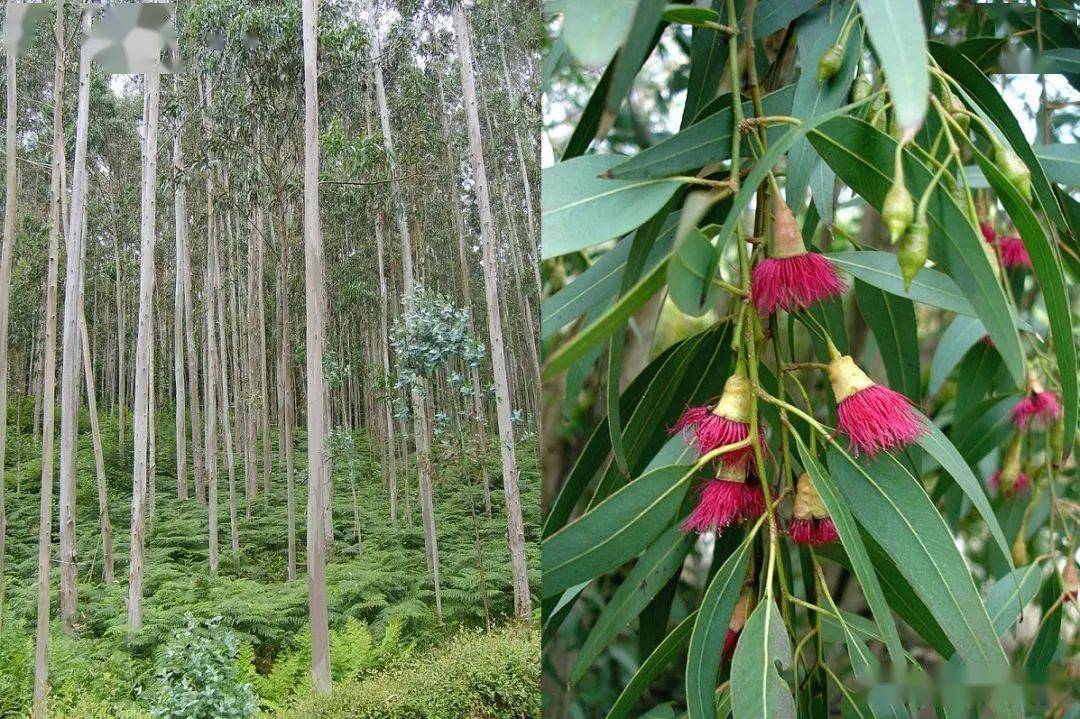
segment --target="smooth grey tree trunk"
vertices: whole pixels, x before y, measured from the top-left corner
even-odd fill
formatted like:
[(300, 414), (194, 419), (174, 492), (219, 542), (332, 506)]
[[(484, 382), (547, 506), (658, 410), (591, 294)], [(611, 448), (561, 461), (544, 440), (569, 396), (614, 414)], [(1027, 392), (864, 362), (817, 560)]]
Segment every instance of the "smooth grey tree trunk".
[(154, 338), (153, 317), (154, 253), (156, 226), (157, 137), (160, 100), (160, 74), (154, 70), (145, 75), (143, 174), (141, 186), (139, 314), (135, 358), (135, 377), (133, 426), (133, 483), (128, 600), (128, 625), (136, 630), (142, 627), (142, 588), (144, 565), (144, 544), (150, 419), (152, 350)]
[(470, 154), (479, 209), (481, 238), (484, 251), (484, 273), (491, 358), (496, 392), (497, 414), (508, 527), (508, 543), (511, 562), (516, 616), (527, 619), (531, 612), (531, 600), (528, 583), (523, 522), (513, 427), (499, 304), (497, 247), (482, 146), (476, 90), (472, 66), (472, 55), (467, 19), (460, 2), (454, 2), (452, 10), (467, 121)]
[[(85, 43), (80, 53), (75, 152), (73, 172), (71, 209), (67, 236), (61, 379), (59, 482), (60, 528), (59, 560), (60, 566), (60, 612), (63, 628), (68, 634), (72, 631), (78, 605), (76, 530), (76, 461), (81, 360), (82, 356), (81, 335), (78, 309), (82, 286), (83, 264), (83, 236), (87, 186), (86, 161), (89, 112), (90, 58)], [(84, 36), (89, 34), (90, 12), (84, 11), (81, 25)]]
[(305, 101), (304, 130), (304, 229), (305, 264), (308, 479), (307, 543), (309, 611), (312, 642), (312, 689), (317, 694), (329, 694), (331, 687), (324, 522), (324, 489), (328, 484), (326, 473), (326, 385), (322, 361), (324, 353), (325, 301), (323, 255), (319, 205), (319, 153), (317, 0), (302, 0), (302, 15)]
[(64, 0), (56, 0), (54, 39), (56, 50), (54, 65), (49, 220), (44, 342), (42, 352), (41, 438), (42, 444), (38, 548), (37, 619), (35, 650), (34, 693), (32, 711), (32, 719), (46, 719), (47, 715), (51, 551), (52, 527), (56, 352), (59, 243), (61, 228), (62, 179), (64, 155), (63, 108), (65, 56)]

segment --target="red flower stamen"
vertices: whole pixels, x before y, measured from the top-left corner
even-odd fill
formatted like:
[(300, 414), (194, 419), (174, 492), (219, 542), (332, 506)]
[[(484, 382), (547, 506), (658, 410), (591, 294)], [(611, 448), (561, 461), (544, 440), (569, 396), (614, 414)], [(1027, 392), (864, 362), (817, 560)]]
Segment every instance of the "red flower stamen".
[(1012, 236), (1008, 236), (1000, 239), (997, 244), (1000, 250), (1002, 262), (1006, 268), (1031, 268), (1032, 264), (1031, 259), (1025, 245), (1019, 237)]
[(1060, 400), (1054, 391), (1034, 391), (1028, 396), (1021, 400), (1013, 409), (1011, 413), (1014, 424), (1019, 428), (1023, 429), (1030, 425), (1036, 428), (1046, 428), (1059, 418), (1062, 410)]
[(742, 482), (715, 478), (708, 480), (702, 489), (697, 506), (682, 525), (683, 530), (704, 533), (722, 530), (733, 523), (761, 516), (766, 508), (764, 498), (760, 485), (752, 475)]
[(818, 301), (841, 295), (846, 287), (834, 267), (825, 257), (816, 253), (804, 252), (797, 255), (786, 257), (772, 257), (764, 259), (755, 266), (751, 280), (751, 297), (756, 308), (763, 314), (772, 314), (778, 307), (791, 312), (805, 309)]
[(909, 400), (901, 394), (881, 385), (874, 385), (856, 392), (838, 404), (839, 430), (847, 435), (856, 456), (861, 452), (871, 457), (881, 450), (887, 451), (915, 442), (923, 432), (923, 426), (919, 418), (912, 410)]
[(1017, 495), (1026, 493), (1030, 487), (1030, 479), (1026, 473), (1020, 472), (1013, 484), (1011, 490), (1002, 490), (1001, 485), (1001, 478), (1002, 472), (1000, 469), (995, 471), (990, 480), (990, 485), (995, 491), (1000, 493), (1004, 499), (1009, 499)]

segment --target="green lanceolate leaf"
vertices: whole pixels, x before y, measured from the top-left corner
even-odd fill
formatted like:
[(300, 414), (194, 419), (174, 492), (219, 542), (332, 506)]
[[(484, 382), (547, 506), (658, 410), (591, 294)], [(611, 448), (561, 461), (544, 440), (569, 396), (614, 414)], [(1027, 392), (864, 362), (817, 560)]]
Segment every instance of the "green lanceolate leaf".
[(925, 428), (924, 434), (918, 440), (919, 445), (940, 464), (943, 469), (949, 474), (971, 501), (986, 524), (992, 536), (1006, 557), (1010, 557), (1009, 544), (1004, 535), (981, 484), (959, 452), (942, 432), (930, 419), (919, 413)]
[[(541, 338), (550, 337), (567, 325), (600, 305), (608, 305), (618, 294), (630, 249), (633, 244), (633, 235), (627, 235), (612, 249), (604, 253), (587, 269), (579, 275), (568, 285), (541, 303)], [(644, 271), (648, 272), (670, 252), (677, 222), (677, 213), (673, 213), (666, 221), (663, 229), (654, 243), (644, 266)]]
[(1042, 568), (1038, 563), (1016, 568), (999, 579), (991, 588), (987, 595), (986, 606), (996, 632), (1000, 635), (1012, 628), (1026, 606), (1034, 600), (1042, 584)]
[(562, 38), (576, 58), (584, 64), (593, 67), (600, 67), (609, 62), (627, 37), (637, 0), (575, 0), (561, 5), (564, 17)]
[(957, 316), (945, 331), (937, 345), (931, 364), (928, 391), (931, 396), (940, 390), (951, 373), (971, 347), (986, 335), (986, 329), (976, 317)]
[(620, 236), (644, 223), (664, 206), (682, 184), (677, 180), (644, 180), (626, 181), (601, 178), (601, 174), (625, 158), (614, 155), (588, 155), (561, 162), (543, 170), (542, 223), (542, 258), (546, 259), (566, 254)]
[(975, 309), (952, 279), (941, 272), (925, 268), (918, 273), (906, 290), (896, 256), (890, 252), (868, 250), (830, 253), (825, 255), (833, 264), (858, 279), (893, 295), (960, 314), (975, 316)]
[(1034, 149), (1050, 180), (1071, 187), (1080, 186), (1080, 144), (1075, 143), (1046, 145), (1039, 145)]
[[(731, 108), (731, 94), (723, 96), (717, 103), (715, 111), (672, 136), (638, 153), (612, 168), (609, 172), (610, 177), (618, 179), (655, 179), (688, 172), (711, 164), (723, 162), (731, 158), (733, 115)], [(761, 101), (765, 113), (783, 115), (791, 112), (794, 85), (789, 85), (765, 96)], [(743, 104), (744, 115), (749, 116), (753, 114), (753, 104), (748, 101)], [(778, 137), (780, 128), (770, 129), (769, 137)]]
[(931, 54), (942, 70), (961, 85), (970, 99), (1001, 132), (1011, 147), (1029, 167), (1032, 177), (1032, 188), (1044, 211), (1054, 224), (1064, 230), (1069, 228), (1046, 174), (1028, 142), (1018, 122), (997, 88), (969, 59), (952, 48), (938, 42), (931, 42), (929, 46)]
[(676, 657), (689, 640), (697, 615), (696, 611), (689, 614), (657, 647), (642, 664), (616, 700), (607, 715), (607, 719), (625, 719), (640, 697), (663, 671)]
[(817, 460), (809, 451), (802, 439), (796, 433), (795, 440), (801, 463), (808, 474), (825, 507), (833, 521), (854, 573), (859, 582), (875, 620), (881, 637), (885, 643), (894, 664), (901, 664), (905, 659), (896, 626), (855, 521), (832, 480)]
[(669, 262), (667, 279), (671, 299), (680, 310), (692, 316), (702, 316), (715, 306), (718, 289), (707, 277), (718, 248), (714, 247), (712, 238), (715, 234), (715, 226), (711, 227), (709, 236), (695, 225), (709, 210), (712, 204), (707, 192), (699, 191), (688, 194), (680, 220), (680, 224), (671, 258)]
[(745, 625), (738, 642), (732, 663), (731, 680), (732, 706), (734, 719), (796, 719), (795, 703), (790, 688), (778, 672), (777, 665), (782, 669), (790, 668), (792, 660), (792, 648), (778, 609), (768, 596), (755, 610)]
[(732, 613), (741, 595), (754, 536), (755, 532), (748, 535), (715, 574), (702, 598), (690, 643), (686, 672), (686, 687), (688, 714), (691, 719), (715, 719), (715, 692), (724, 643)]
[(569, 587), (607, 572), (634, 557), (656, 537), (672, 519), (688, 489), (693, 473), (692, 467), (672, 466), (654, 471), (631, 482), (590, 511), (546, 539), (542, 547), (543, 594), (545, 598), (559, 594)]
[(763, 0), (757, 4), (754, 14), (752, 35), (754, 39), (764, 38), (785, 27), (813, 8), (818, 4), (818, 0)]
[(905, 131), (913, 134), (922, 124), (927, 111), (929, 94), (929, 74), (927, 62), (926, 32), (919, 3), (915, 0), (858, 0), (862, 18), (881, 65), (893, 104), (897, 121)]
[(1078, 403), (1078, 372), (1075, 340), (1072, 322), (1072, 307), (1066, 286), (1060, 256), (1029, 205), (1020, 196), (1015, 187), (1003, 176), (994, 163), (977, 149), (973, 147), (974, 156), (1015, 225), (1031, 258), (1032, 266), (1039, 283), (1051, 329), (1061, 385), (1064, 411), (1064, 437), (1074, 437), (1076, 428)]
[(554, 376), (571, 365), (586, 354), (590, 348), (606, 339), (620, 327), (664, 285), (668, 256), (658, 263), (627, 292), (620, 296), (619, 300), (595, 321), (584, 328), (550, 357), (546, 361), (543, 368), (543, 377), (548, 378)]
[[(728, 36), (714, 29), (696, 27), (693, 32), (690, 50), (690, 68), (684, 108), (680, 127), (685, 128), (694, 122), (702, 108), (712, 101), (720, 84), (720, 78), (725, 68), (728, 56)], [(724, 10), (726, 0), (711, 0), (710, 9), (718, 15)]]
[[(1024, 359), (1012, 314), (1005, 294), (985, 253), (982, 237), (950, 195), (939, 186), (932, 192), (928, 213), (932, 255), (944, 264), (986, 327), (1015, 382), (1022, 383), (1026, 375)], [(867, 123), (850, 117), (832, 118), (812, 134), (811, 140), (821, 156), (836, 170), (839, 178), (879, 210), (892, 183), (891, 170), (896, 142)], [(904, 150), (905, 179), (914, 196), (918, 196), (929, 183), (932, 175), (929, 169), (908, 150)]]
[(890, 385), (894, 389), (901, 392), (915, 403), (919, 403), (921, 396), (921, 381), (917, 324), (912, 301), (886, 292), (856, 279), (855, 290), (859, 310), (875, 337)]
[(833, 446), (827, 454), (831, 475), (858, 521), (895, 561), (897, 567), (924, 602), (969, 668), (1003, 669), (1007, 662), (984, 606), (965, 563), (947, 527), (920, 485), (895, 458), (882, 452), (873, 460), (855, 459)]
[[(812, 118), (834, 111), (844, 103), (853, 80), (861, 44), (860, 34), (856, 32), (849, 33), (842, 64), (836, 74), (822, 85), (817, 82), (817, 65), (820, 57), (837, 42), (852, 3), (846, 2), (829, 3), (803, 16), (798, 24), (799, 59), (803, 69), (795, 87), (792, 114), (800, 118)], [(803, 205), (803, 199), (815, 166), (820, 161), (809, 141), (802, 138), (791, 146), (787, 163), (786, 199), (796, 213)]]
[(968, 465), (975, 465), (992, 450), (1002, 445), (1015, 430), (1011, 417), (1012, 410), (1019, 400), (1016, 396), (990, 398), (981, 402), (963, 415), (955, 417), (950, 432), (953, 444)]
[(673, 526), (659, 536), (642, 555), (601, 613), (577, 656), (571, 675), (571, 684), (577, 684), (608, 645), (645, 607), (680, 568), (693, 543), (693, 537)]
[(1063, 589), (1058, 573), (1053, 571), (1043, 586), (1040, 601), (1040, 607), (1044, 619), (1025, 659), (1025, 666), (1029, 668), (1045, 669), (1049, 665), (1057, 651), (1060, 642), (1063, 605), (1059, 600)]
[(631, 88), (635, 77), (656, 44), (651, 41), (660, 27), (666, 0), (637, 0), (635, 9), (626, 40), (615, 62), (615, 70), (605, 103), (605, 111), (601, 126), (609, 126), (614, 122), (615, 116)]
[(720, 16), (718, 12), (710, 8), (699, 7), (688, 5), (667, 4), (663, 12), (663, 19), (669, 22), (695, 25), (700, 26), (708, 22), (720, 22)]

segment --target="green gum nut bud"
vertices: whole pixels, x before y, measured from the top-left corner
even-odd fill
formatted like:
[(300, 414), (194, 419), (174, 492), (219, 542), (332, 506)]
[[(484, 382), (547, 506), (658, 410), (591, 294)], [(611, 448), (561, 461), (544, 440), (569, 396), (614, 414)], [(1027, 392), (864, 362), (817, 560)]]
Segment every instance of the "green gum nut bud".
[(1031, 174), (1029, 169), (1023, 161), (1012, 149), (1002, 145), (998, 145), (995, 151), (995, 158), (998, 168), (1017, 190), (1024, 199), (1030, 203), (1032, 198), (1031, 189)]
[(852, 95), (853, 100), (857, 102), (866, 99), (870, 94), (872, 90), (872, 83), (866, 75), (860, 74), (856, 79), (854, 85)]
[(669, 296), (665, 300), (658, 318), (653, 337), (653, 344), (649, 359), (654, 359), (671, 346), (710, 328), (717, 320), (716, 312), (711, 310), (701, 317), (693, 317), (682, 312)]
[(843, 58), (843, 48), (839, 45), (833, 45), (824, 52), (820, 58), (818, 63), (817, 76), (818, 84), (822, 85), (827, 81), (837, 74), (842, 64)]
[(1013, 560), (1015, 566), (1020, 566), (1028, 564), (1028, 553), (1023, 530), (1018, 534), (1011, 548), (1011, 552)]
[(903, 236), (913, 219), (914, 215), (914, 204), (912, 196), (902, 181), (895, 182), (885, 197), (882, 212), (882, 217), (890, 233), (891, 239), (894, 243)]
[(900, 244), (898, 251), (898, 261), (906, 290), (914, 278), (923, 267), (928, 259), (929, 247), (929, 229), (926, 221), (921, 219), (911, 225)]
[(1061, 457), (1064, 447), (1064, 422), (1063, 418), (1059, 417), (1050, 430), (1048, 439), (1052, 457), (1055, 461)]

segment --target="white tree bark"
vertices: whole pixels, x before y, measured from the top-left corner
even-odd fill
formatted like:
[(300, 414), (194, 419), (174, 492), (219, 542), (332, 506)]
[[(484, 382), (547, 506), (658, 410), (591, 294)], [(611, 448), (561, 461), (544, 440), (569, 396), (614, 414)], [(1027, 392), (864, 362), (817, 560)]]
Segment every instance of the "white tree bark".
[(52, 524), (56, 353), (59, 240), (61, 231), (62, 178), (64, 157), (63, 106), (65, 63), (65, 34), (63, 0), (56, 0), (54, 39), (56, 47), (53, 88), (52, 137), (49, 213), (49, 252), (46, 287), (45, 325), (42, 361), (42, 417), (41, 430), (42, 447), (38, 552), (37, 617), (35, 652), (34, 693), (32, 711), (32, 719), (47, 719), (49, 618), (50, 614), (50, 584)]
[(143, 176), (141, 186), (140, 235), (140, 283), (139, 310), (135, 360), (133, 482), (128, 601), (128, 623), (134, 630), (142, 627), (142, 594), (146, 500), (148, 465), (149, 423), (152, 359), (151, 350), (154, 339), (153, 322), (154, 252), (156, 225), (156, 185), (158, 125), (160, 98), (160, 74), (153, 70), (144, 76), (145, 86), (143, 156)]
[(482, 146), (476, 90), (472, 66), (472, 53), (466, 16), (460, 2), (454, 1), (452, 10), (468, 129), (470, 154), (479, 209), (481, 238), (484, 252), (484, 273), (491, 358), (496, 389), (497, 413), (508, 529), (508, 542), (511, 561), (516, 615), (526, 619), (531, 613), (531, 600), (528, 583), (523, 522), (513, 427), (499, 304), (497, 246)]
[(97, 408), (92, 360), (82, 294), (80, 294), (79, 303), (80, 326), (82, 339), (83, 361), (89, 416), (92, 434), (98, 497), (99, 523), (103, 550), (103, 579), (106, 584), (111, 584), (114, 580), (114, 564), (112, 540), (112, 527), (109, 513), (107, 488), (101, 437)]
[(308, 522), (307, 533), (309, 608), (312, 643), (312, 688), (316, 694), (329, 694), (331, 687), (330, 658), (323, 521), (323, 489), (327, 484), (325, 457), (326, 448), (326, 386), (322, 361), (324, 349), (325, 304), (323, 254), (319, 206), (319, 144), (317, 42), (317, 0), (302, 0), (305, 108), (304, 163), (304, 235), (305, 257), (307, 403), (308, 481)]
[[(8, 358), (10, 314), (9, 310), (12, 260), (15, 244), (15, 217), (17, 210), (17, 119), (16, 54), (13, 44), (5, 43), (6, 77), (5, 161), (5, 211), (3, 225), (3, 245), (0, 257), (0, 623), (3, 615), (6, 531), (5, 476), (8, 390)], [(12, 17), (12, 3), (8, 0), (6, 17)]]
[[(60, 613), (64, 630), (71, 633), (77, 610), (77, 564), (76, 541), (76, 461), (81, 361), (82, 357), (81, 336), (78, 310), (83, 271), (83, 232), (87, 188), (86, 161), (89, 106), (90, 62), (89, 53), (84, 43), (80, 53), (75, 155), (73, 172), (71, 210), (66, 243), (66, 265), (61, 382), (60, 472), (59, 493), (60, 515)], [(90, 11), (85, 11), (82, 18), (83, 35), (89, 35)]]
[[(427, 558), (433, 576), (434, 596), (437, 621), (441, 624), (442, 618), (440, 567), (434, 506), (430, 447), (428, 437), (428, 420), (426, 400), (419, 391), (413, 390), (410, 394), (417, 459), (417, 471)], [(373, 5), (369, 0), (368, 17), (372, 43), (371, 47), (376, 93), (385, 150), (390, 161), (392, 175), (394, 171), (394, 150), (381, 63), (381, 44)], [(396, 182), (392, 182), (390, 186), (395, 199), (398, 230), (401, 237), (404, 281), (404, 302), (406, 311), (411, 311), (416, 283), (413, 266), (411, 237), (405, 212), (403, 196)]]
[(186, 389), (184, 379), (184, 269), (186, 249), (187, 215), (186, 204), (186, 188), (181, 175), (182, 165), (180, 128), (177, 128), (173, 140), (173, 168), (176, 181), (174, 197), (175, 229), (175, 264), (173, 357), (174, 361), (176, 476), (178, 497), (185, 501), (188, 497), (186, 431)]

